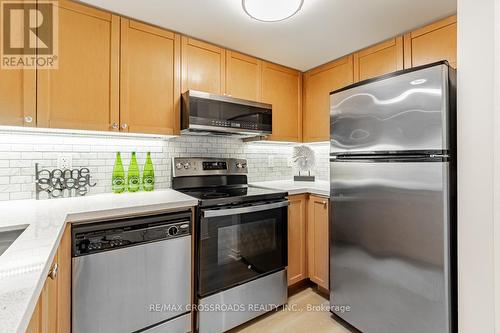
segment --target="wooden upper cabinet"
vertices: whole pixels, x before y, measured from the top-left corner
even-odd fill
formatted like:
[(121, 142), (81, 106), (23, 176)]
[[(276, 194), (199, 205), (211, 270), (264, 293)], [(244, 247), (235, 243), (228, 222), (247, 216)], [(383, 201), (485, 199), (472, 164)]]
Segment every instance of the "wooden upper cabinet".
[(357, 52), (353, 54), (354, 70), (354, 82), (358, 82), (363, 80), (368, 79), (403, 69), (403, 38), (400, 36), (386, 41)]
[(0, 125), (23, 126), (36, 126), (36, 69), (0, 69)]
[(418, 66), (442, 60), (448, 60), (451, 66), (456, 68), (457, 64), (457, 20), (456, 16), (452, 16), (406, 34), (404, 38), (405, 69)]
[(262, 60), (255, 58), (232, 51), (226, 51), (226, 94), (233, 97), (256, 101), (261, 101), (262, 66)]
[(59, 6), (59, 40), (58, 69), (38, 69), (37, 98), (38, 126), (44, 127), (95, 130), (110, 130), (113, 123), (119, 124), (119, 36), (120, 30), (119, 17), (106, 12), (64, 0), (53, 3)]
[(329, 289), (329, 207), (328, 198), (325, 198), (311, 195), (308, 202), (307, 213), (308, 211), (307, 224), (307, 240), (308, 250), (307, 248), (308, 257), (307, 261), (308, 265), (308, 273), (310, 280), (314, 282), (325, 289)]
[(225, 93), (225, 64), (226, 62), (224, 49), (195, 39), (183, 36), (182, 41), (182, 93), (191, 89), (221, 95)]
[(306, 217), (307, 195), (294, 195), (289, 197), (288, 218), (288, 266), (287, 273), (289, 286), (301, 281), (307, 278), (306, 253)]
[[(0, 69), (0, 125), (21, 126), (36, 126), (36, 69)], [(17, 24), (20, 32), (23, 29), (21, 20), (13, 20), (10, 24)], [(3, 28), (4, 21), (0, 22), (0, 32)], [(1, 0), (0, 4), (5, 1)]]
[(122, 18), (121, 24), (120, 118), (122, 131), (171, 135), (179, 132), (179, 126), (180, 68), (180, 35), (152, 26)]
[(272, 134), (269, 140), (284, 141), (300, 141), (302, 134), (302, 108), (301, 101), (302, 79), (302, 74), (296, 70), (263, 61), (262, 80), (262, 101), (272, 105)]
[(353, 83), (353, 56), (350, 55), (308, 71), (304, 75), (304, 112), (303, 141), (308, 142), (329, 140), (330, 134), (330, 92)]

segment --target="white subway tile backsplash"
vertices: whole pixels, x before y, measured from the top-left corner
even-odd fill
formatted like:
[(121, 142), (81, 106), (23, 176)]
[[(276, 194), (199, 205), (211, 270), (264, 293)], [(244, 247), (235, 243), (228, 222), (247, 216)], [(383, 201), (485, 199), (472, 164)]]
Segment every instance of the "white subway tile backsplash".
[[(102, 136), (98, 137), (80, 136), (0, 132), (0, 200), (10, 200), (34, 198), (35, 184), (34, 186), (35, 171), (34, 167), (37, 162), (41, 168), (56, 168), (59, 154), (71, 155), (74, 168), (88, 167), (91, 173), (92, 179), (97, 185), (91, 188), (89, 194), (93, 194), (111, 192), (111, 178), (117, 150), (121, 152), (123, 162), (126, 170), (130, 161), (131, 152), (135, 150), (141, 170), (145, 161), (147, 152), (151, 152), (156, 176), (156, 187), (160, 189), (171, 187), (171, 159), (178, 156), (201, 157), (227, 157), (244, 158), (248, 159), (249, 181), (259, 181), (291, 179), (296, 171), (287, 163), (293, 152), (293, 146), (280, 144), (246, 144), (237, 139), (212, 137), (186, 136), (165, 140), (149, 138)], [(316, 153), (317, 166), (313, 173), (321, 180), (329, 180), (329, 143), (310, 145)], [(273, 155), (273, 166), (269, 166), (268, 155)]]
[[(12, 192), (14, 193), (10, 193), (9, 199), (12, 200), (30, 199), (32, 198), (32, 193), (30, 192)], [(0, 197), (1, 199), (1, 195)]]

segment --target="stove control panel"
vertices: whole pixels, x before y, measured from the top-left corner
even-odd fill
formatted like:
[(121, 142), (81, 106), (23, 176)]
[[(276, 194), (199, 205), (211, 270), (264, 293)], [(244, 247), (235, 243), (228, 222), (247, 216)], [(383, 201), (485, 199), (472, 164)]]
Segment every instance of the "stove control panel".
[(203, 170), (227, 170), (227, 162), (225, 161), (203, 161), (202, 164)]
[(194, 176), (221, 175), (232, 175), (239, 174), (244, 175), (248, 174), (247, 163), (246, 159), (220, 158), (185, 158), (177, 157), (173, 159), (173, 177)]

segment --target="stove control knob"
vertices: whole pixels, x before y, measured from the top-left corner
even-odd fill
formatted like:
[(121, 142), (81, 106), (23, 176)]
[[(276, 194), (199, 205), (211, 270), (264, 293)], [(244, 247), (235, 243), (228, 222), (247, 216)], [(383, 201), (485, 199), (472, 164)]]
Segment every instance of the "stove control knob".
[(168, 234), (171, 236), (175, 236), (178, 232), (179, 231), (177, 227), (175, 226), (173, 226), (168, 229)]
[(247, 165), (246, 163), (238, 162), (237, 161), (236, 166), (238, 169), (244, 169), (248, 166)]
[(179, 163), (176, 164), (176, 169), (180, 170), (181, 169), (183, 168), (183, 164), (179, 162)]
[(184, 170), (185, 169), (189, 169), (191, 165), (190, 164), (189, 162), (187, 162), (183, 163)]

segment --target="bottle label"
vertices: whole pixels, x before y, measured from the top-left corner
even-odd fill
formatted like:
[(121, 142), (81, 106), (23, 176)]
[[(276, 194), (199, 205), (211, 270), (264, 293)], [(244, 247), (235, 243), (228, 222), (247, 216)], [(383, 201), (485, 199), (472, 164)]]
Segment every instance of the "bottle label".
[(113, 192), (118, 193), (120, 193), (124, 191), (125, 189), (125, 179), (122, 177), (114, 177), (112, 180), (112, 188)]
[(154, 188), (154, 184), (155, 182), (154, 177), (150, 176), (146, 176), (143, 178), (143, 182), (144, 190), (148, 191), (152, 191)]
[(129, 191), (130, 191), (134, 192), (139, 190), (140, 186), (140, 181), (139, 177), (135, 176), (131, 176), (130, 178), (129, 176)]

